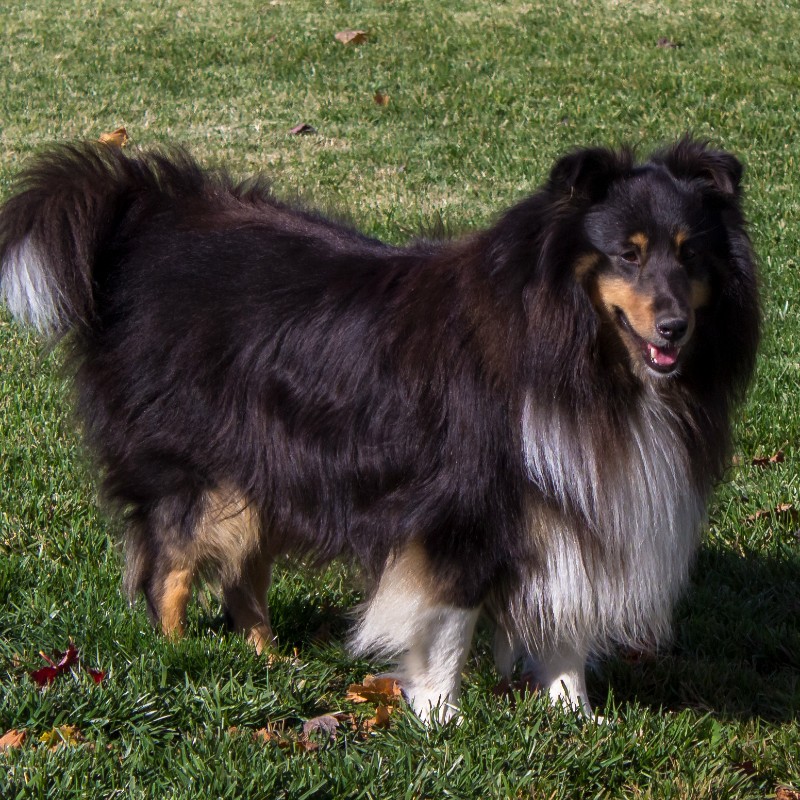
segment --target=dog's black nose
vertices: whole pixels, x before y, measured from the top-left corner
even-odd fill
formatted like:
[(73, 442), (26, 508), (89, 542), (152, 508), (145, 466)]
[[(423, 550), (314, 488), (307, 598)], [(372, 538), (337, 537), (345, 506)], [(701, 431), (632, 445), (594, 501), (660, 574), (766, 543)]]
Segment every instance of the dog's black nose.
[(659, 334), (665, 339), (669, 341), (676, 341), (681, 339), (685, 334), (688, 328), (688, 321), (682, 318), (669, 318), (656, 322), (656, 328)]

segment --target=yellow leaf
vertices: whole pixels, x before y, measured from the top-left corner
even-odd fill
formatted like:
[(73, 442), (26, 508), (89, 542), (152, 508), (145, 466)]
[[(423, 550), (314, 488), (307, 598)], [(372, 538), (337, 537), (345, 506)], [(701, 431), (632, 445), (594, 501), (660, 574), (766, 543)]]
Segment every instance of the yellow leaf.
[(40, 737), (39, 741), (54, 750), (63, 745), (73, 747), (79, 745), (83, 740), (83, 736), (75, 725), (63, 725), (54, 728), (50, 731), (45, 733)]

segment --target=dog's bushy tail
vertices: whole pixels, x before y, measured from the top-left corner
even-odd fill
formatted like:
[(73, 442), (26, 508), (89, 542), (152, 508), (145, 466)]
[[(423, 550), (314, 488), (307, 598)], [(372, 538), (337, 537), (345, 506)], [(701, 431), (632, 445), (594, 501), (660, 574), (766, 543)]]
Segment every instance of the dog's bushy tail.
[(50, 335), (61, 336), (74, 326), (91, 326), (94, 310), (94, 278), (97, 265), (123, 227), (131, 224), (131, 215), (159, 196), (191, 193), (202, 189), (202, 172), (185, 153), (151, 154), (142, 158), (130, 158), (117, 148), (98, 143), (60, 145), (41, 154), (19, 178), (13, 194), (0, 210), (0, 294), (14, 317)]

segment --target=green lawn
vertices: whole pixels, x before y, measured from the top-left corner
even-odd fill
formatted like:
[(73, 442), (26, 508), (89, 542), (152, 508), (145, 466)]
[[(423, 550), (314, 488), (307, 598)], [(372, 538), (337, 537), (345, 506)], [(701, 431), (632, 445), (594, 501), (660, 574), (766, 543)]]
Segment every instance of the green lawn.
[[(94, 478), (73, 426), (59, 357), (0, 313), (0, 732), (25, 731), (23, 746), (0, 753), (0, 798), (46, 797), (483, 798), (793, 798), (782, 787), (800, 789), (800, 285), (798, 262), (800, 184), (797, 100), (800, 95), (800, 6), (794, 2), (741, 0), (501, 2), (293, 0), (142, 0), (138, 3), (30, 0), (0, 7), (0, 199), (29, 155), (48, 142), (96, 136), (124, 124), (136, 146), (179, 140), (209, 164), (224, 164), (237, 174), (266, 170), (280, 193), (346, 213), (369, 233), (398, 241), (439, 222), (452, 231), (480, 226), (541, 182), (554, 158), (575, 144), (633, 142), (645, 152), (689, 130), (738, 153), (746, 165), (747, 209), (763, 275), (765, 334), (756, 382), (737, 425), (737, 459), (711, 505), (709, 536), (676, 619), (675, 642), (653, 661), (613, 660), (599, 664), (589, 687), (612, 724), (595, 726), (554, 711), (536, 696), (498, 697), (485, 631), (467, 665), (463, 724), (427, 730), (401, 708), (386, 729), (368, 729), (376, 705), (346, 701), (346, 688), (380, 665), (351, 660), (341, 647), (349, 609), (360, 597), (357, 577), (336, 566), (320, 577), (287, 564), (270, 597), (283, 656), (269, 665), (223, 627), (219, 606), (209, 593), (192, 612), (189, 637), (173, 645), (152, 632), (141, 604), (130, 610), (121, 595), (116, 523), (98, 510)], [(74, 641), (82, 663), (42, 690), (29, 675)], [(349, 712), (335, 740), (304, 741), (303, 722), (322, 713)], [(346, 28), (367, 30), (367, 42), (346, 47), (333, 37)], [(782, 451), (784, 460), (761, 467), (752, 460)], [(304, 122), (318, 133), (295, 137), (289, 130)], [(86, 667), (107, 673), (96, 685)]]

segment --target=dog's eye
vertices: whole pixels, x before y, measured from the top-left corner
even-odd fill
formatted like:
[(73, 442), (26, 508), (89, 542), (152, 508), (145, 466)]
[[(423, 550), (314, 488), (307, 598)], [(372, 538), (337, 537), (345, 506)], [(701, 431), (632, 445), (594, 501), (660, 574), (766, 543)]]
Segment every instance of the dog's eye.
[(693, 259), (697, 256), (697, 251), (692, 247), (688, 245), (684, 244), (680, 250), (680, 254), (681, 260), (685, 261), (689, 261)]
[(626, 263), (632, 265), (638, 265), (639, 261), (639, 257), (637, 252), (633, 250), (629, 250), (631, 251), (626, 251), (620, 254), (620, 258)]

